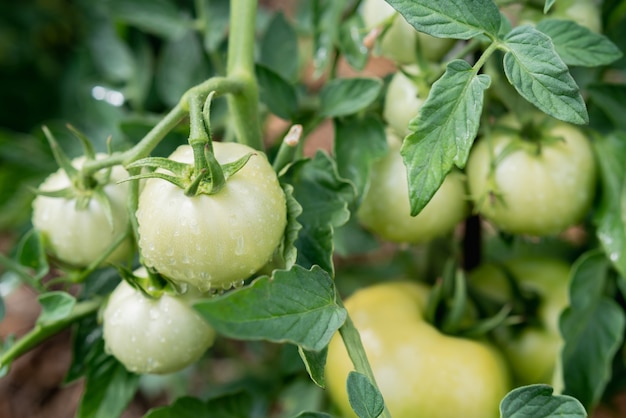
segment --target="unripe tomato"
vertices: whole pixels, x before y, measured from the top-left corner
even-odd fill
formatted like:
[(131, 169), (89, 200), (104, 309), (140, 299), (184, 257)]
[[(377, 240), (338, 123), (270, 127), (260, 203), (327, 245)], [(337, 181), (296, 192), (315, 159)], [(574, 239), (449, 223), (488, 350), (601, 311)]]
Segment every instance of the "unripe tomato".
[(357, 214), (359, 220), (364, 226), (384, 239), (400, 243), (424, 243), (452, 231), (457, 224), (465, 218), (468, 212), (468, 205), (465, 197), (466, 193), (463, 176), (458, 172), (451, 172), (425, 208), (415, 217), (410, 216), (410, 204), (408, 194), (407, 172), (400, 153), (401, 140), (389, 132), (388, 136), (389, 150), (387, 155), (373, 164), (370, 174), (370, 182), (369, 187), (366, 191)]
[(560, 314), (569, 304), (568, 296), (570, 272), (570, 266), (562, 260), (544, 257), (521, 257), (508, 260), (500, 267), (494, 264), (483, 264), (471, 272), (469, 278), (470, 284), (494, 300), (502, 304), (509, 302), (512, 297), (511, 286), (504, 269), (510, 273), (521, 289), (535, 292), (539, 297), (539, 305), (536, 313), (538, 322), (529, 322), (516, 332), (501, 335), (498, 342), (509, 362), (518, 384), (523, 385), (540, 383), (554, 384), (555, 370), (563, 343), (558, 326)]
[[(190, 305), (200, 296), (191, 289), (184, 295), (176, 295), (164, 294), (156, 299), (150, 298), (124, 281), (122, 281), (110, 296), (103, 314), (103, 335), (106, 350), (120, 361), (129, 371), (142, 374), (162, 374), (171, 373), (182, 369), (197, 361), (214, 342), (215, 332)], [(144, 269), (140, 269), (134, 273), (140, 277), (148, 275)]]
[[(509, 372), (498, 351), (485, 342), (444, 335), (423, 319), (429, 289), (424, 286), (407, 282), (388, 282), (358, 290), (344, 303), (361, 337), (370, 364), (386, 405), (394, 418), (499, 418), (499, 402), (509, 389)], [(329, 395), (345, 417), (353, 417), (346, 390), (346, 378), (353, 367), (339, 334), (333, 337), (329, 346), (326, 367), (326, 379)]]
[[(402, 16), (398, 15), (390, 27), (383, 36), (380, 46), (381, 54), (401, 65), (408, 64), (415, 64), (417, 60), (417, 55), (416, 50), (419, 47), (425, 59), (429, 61), (438, 61), (450, 50), (454, 43), (453, 39), (437, 38), (421, 32), (417, 32)], [(397, 11), (384, 0), (365, 0), (362, 4), (361, 12), (366, 26), (373, 27), (380, 24), (387, 18)]]
[(489, 139), (483, 138), (476, 143), (471, 152), (466, 167), (470, 195), (479, 213), (504, 231), (515, 234), (546, 235), (559, 233), (569, 226), (581, 221), (589, 209), (594, 195), (596, 176), (596, 166), (593, 151), (588, 139), (577, 127), (552, 119), (549, 124), (540, 128), (540, 138), (549, 138), (549, 142), (536, 142), (525, 139), (517, 121), (509, 116), (501, 121), (501, 126), (508, 126), (511, 130), (494, 129)]
[[(81, 209), (77, 203), (77, 197), (70, 198), (50, 197), (39, 195), (33, 201), (32, 223), (35, 229), (43, 236), (47, 249), (53, 257), (76, 267), (85, 267), (96, 261), (129, 227), (129, 216), (126, 207), (129, 186), (125, 183), (117, 184), (117, 182), (129, 176), (122, 166), (116, 166), (111, 169), (109, 182), (96, 186), (102, 188), (110, 203), (112, 219), (111, 223), (101, 202), (93, 196), (93, 190), (75, 191), (85, 196), (91, 196), (88, 205)], [(44, 180), (39, 189), (45, 191), (56, 191), (72, 186), (71, 181), (63, 170), (60, 169)], [(127, 240), (115, 249), (105, 261), (112, 262), (119, 262), (129, 255), (131, 248), (130, 242)], [(84, 156), (72, 160), (72, 165), (79, 170), (85, 162)], [(96, 177), (101, 179), (105, 172), (100, 172)], [(104, 158), (106, 154), (98, 154), (96, 158)]]
[[(383, 116), (388, 125), (398, 136), (403, 137), (409, 133), (408, 125), (411, 120), (416, 117), (425, 100), (425, 92), (419, 92), (416, 84), (402, 72), (398, 71), (393, 76), (388, 86), (384, 103)], [(418, 71), (416, 67), (407, 68), (412, 74)]]
[[(160, 273), (175, 282), (190, 284), (206, 292), (213, 287), (228, 288), (243, 281), (267, 263), (282, 239), (286, 223), (286, 199), (275, 172), (264, 155), (243, 144), (233, 143), (214, 143), (215, 157), (222, 164), (232, 162), (251, 152), (255, 153), (242, 169), (228, 179), (223, 189), (212, 195), (201, 194), (191, 197), (186, 196), (182, 189), (164, 180), (156, 178), (147, 180), (144, 188), (140, 195), (137, 216), (139, 227), (139, 246), (146, 265), (154, 268)], [(193, 163), (193, 153), (190, 146), (183, 145), (170, 155), (170, 159), (186, 163)]]

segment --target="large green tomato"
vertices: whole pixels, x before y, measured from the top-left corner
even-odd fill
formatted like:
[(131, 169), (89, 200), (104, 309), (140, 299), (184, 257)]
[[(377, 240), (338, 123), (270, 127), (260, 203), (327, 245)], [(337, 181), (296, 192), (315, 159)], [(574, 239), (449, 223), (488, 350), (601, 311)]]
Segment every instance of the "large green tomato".
[[(179, 296), (166, 294), (156, 299), (149, 298), (123, 280), (110, 296), (103, 314), (103, 334), (106, 350), (120, 361), (129, 371), (144, 374), (165, 374), (181, 370), (199, 359), (202, 355), (214, 342), (215, 332), (190, 305), (200, 296), (191, 289), (184, 295)], [(145, 268), (134, 272), (137, 276), (146, 277)]]
[(374, 163), (371, 170), (369, 187), (366, 191), (357, 214), (359, 220), (364, 226), (384, 239), (400, 243), (424, 243), (452, 231), (457, 224), (465, 218), (468, 212), (468, 204), (465, 197), (466, 193), (463, 175), (457, 172), (453, 172), (448, 175), (439, 189), (423, 210), (415, 217), (410, 216), (410, 204), (408, 194), (407, 172), (400, 153), (401, 140), (393, 134), (388, 134), (389, 151), (387, 155)]
[[(417, 32), (402, 16), (398, 15), (390, 27), (382, 37), (380, 48), (382, 55), (402, 65), (409, 64), (413, 64), (417, 62), (417, 48), (420, 48), (424, 58), (429, 61), (438, 61), (450, 50), (454, 43), (453, 39), (437, 38), (421, 32)], [(383, 0), (365, 0), (362, 4), (361, 11), (366, 27), (374, 27), (382, 23), (386, 19), (396, 13), (395, 9)]]
[[(357, 290), (344, 304), (360, 334), (370, 364), (388, 409), (394, 418), (499, 418), (499, 402), (510, 388), (508, 369), (497, 350), (483, 342), (444, 335), (423, 319), (428, 291), (427, 287), (407, 282), (389, 282)], [(346, 417), (353, 416), (346, 391), (346, 378), (353, 367), (339, 335), (335, 335), (329, 344), (326, 368), (326, 381), (330, 397)]]
[[(71, 198), (38, 196), (33, 201), (32, 223), (35, 229), (43, 236), (47, 249), (51, 255), (65, 263), (78, 267), (86, 267), (100, 258), (129, 227), (129, 216), (126, 206), (127, 197), (129, 188), (127, 183), (116, 184), (129, 176), (127, 172), (122, 166), (114, 166), (108, 174), (103, 171), (96, 174), (95, 180), (99, 183), (96, 187), (102, 190), (109, 202), (112, 217), (107, 216), (106, 209), (102, 202), (94, 196), (93, 190), (75, 190), (76, 196)], [(71, 180), (63, 170), (60, 169), (48, 177), (38, 188), (44, 191), (56, 191), (72, 187)], [(117, 247), (105, 261), (118, 262), (129, 256), (132, 247), (128, 240)], [(72, 161), (72, 165), (79, 170), (87, 159), (80, 156)], [(79, 207), (78, 198), (90, 198), (86, 207)], [(98, 154), (96, 158), (104, 158), (106, 154)]]
[[(406, 75), (402, 72), (398, 71), (392, 77), (386, 92), (383, 112), (383, 116), (389, 127), (400, 137), (405, 137), (409, 132), (408, 126), (410, 121), (417, 115), (425, 100), (425, 92), (418, 91), (418, 86)], [(414, 66), (405, 69), (414, 75), (418, 70)]]
[(491, 221), (502, 230), (513, 234), (546, 235), (555, 234), (580, 221), (588, 212), (594, 195), (596, 178), (596, 167), (593, 150), (588, 139), (577, 127), (553, 119), (539, 129), (539, 136), (547, 141), (538, 142), (525, 138), (520, 124), (509, 114), (500, 121), (500, 126), (507, 126), (507, 130), (494, 128), (489, 139), (483, 138), (476, 143), (471, 152), (466, 167), (470, 195), (479, 213)]
[(504, 305), (512, 299), (511, 285), (506, 272), (513, 277), (522, 290), (533, 291), (539, 296), (539, 301), (535, 321), (526, 324), (516, 332), (501, 334), (498, 341), (510, 364), (517, 383), (521, 385), (540, 383), (555, 384), (555, 369), (563, 342), (558, 325), (560, 313), (568, 306), (568, 294), (570, 271), (570, 266), (562, 260), (550, 258), (530, 257), (522, 257), (509, 260), (500, 266), (493, 264), (483, 264), (471, 272), (469, 278), (470, 284), (494, 300)]
[[(201, 194), (191, 197), (186, 196), (182, 189), (166, 181), (156, 178), (147, 180), (144, 188), (140, 195), (137, 216), (139, 227), (139, 245), (146, 265), (152, 267), (175, 282), (190, 284), (204, 291), (214, 288), (228, 288), (241, 282), (265, 265), (270, 259), (282, 239), (286, 223), (286, 199), (275, 172), (264, 155), (241, 143), (213, 143), (216, 159), (222, 164), (232, 162), (249, 153), (254, 153), (244, 167), (228, 179), (223, 189), (212, 195)], [(169, 159), (186, 163), (193, 163), (193, 152), (189, 145), (180, 146)]]

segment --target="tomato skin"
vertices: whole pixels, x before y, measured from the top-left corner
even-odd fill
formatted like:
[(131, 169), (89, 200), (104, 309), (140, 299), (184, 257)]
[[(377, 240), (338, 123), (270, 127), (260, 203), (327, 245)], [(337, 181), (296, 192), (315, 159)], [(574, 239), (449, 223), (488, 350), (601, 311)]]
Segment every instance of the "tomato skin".
[[(537, 314), (538, 323), (529, 323), (516, 333), (501, 334), (498, 343), (509, 362), (517, 383), (523, 385), (542, 383), (554, 385), (556, 376), (555, 371), (563, 342), (558, 325), (560, 314), (569, 304), (568, 295), (570, 276), (570, 266), (562, 260), (553, 258), (528, 256), (514, 258), (504, 262), (503, 267), (514, 277), (521, 288), (536, 292), (540, 298)], [(470, 284), (496, 301), (503, 304), (511, 300), (512, 296), (510, 285), (502, 267), (486, 262), (471, 272), (469, 279)]]
[[(85, 209), (77, 209), (77, 199), (56, 198), (39, 195), (33, 201), (32, 223), (35, 229), (42, 234), (49, 253), (60, 261), (76, 267), (85, 267), (96, 261), (129, 227), (129, 216), (126, 205), (129, 188), (127, 183), (115, 184), (128, 176), (127, 170), (120, 166), (114, 166), (111, 171), (109, 182), (104, 187), (104, 191), (110, 202), (112, 213), (112, 226), (108, 221), (105, 210), (99, 201), (92, 197)], [(60, 169), (46, 178), (39, 188), (44, 191), (54, 191), (70, 187), (71, 181), (63, 170)], [(118, 262), (129, 256), (131, 249), (130, 241), (127, 240), (117, 247), (105, 262)], [(82, 156), (72, 160), (72, 165), (78, 169), (82, 167), (86, 159)], [(104, 158), (106, 154), (97, 154), (96, 159)]]
[[(399, 71), (393, 75), (387, 89), (383, 112), (383, 116), (389, 127), (400, 137), (405, 137), (409, 132), (409, 122), (417, 115), (425, 100), (422, 96), (424, 92), (418, 91), (418, 87), (403, 73)], [(417, 72), (417, 69), (411, 68), (412, 73)]]
[[(407, 282), (387, 282), (358, 290), (345, 301), (345, 305), (360, 334), (370, 364), (388, 409), (394, 418), (447, 418), (451, 417), (480, 418), (499, 417), (499, 402), (509, 389), (509, 376), (508, 371), (499, 353), (487, 343), (444, 335), (422, 319), (429, 289), (425, 286)], [(329, 346), (326, 368), (326, 378), (329, 395), (345, 417), (353, 417), (345, 388), (347, 375), (354, 368), (338, 334), (333, 337)]]
[[(198, 360), (213, 343), (215, 338), (215, 332), (190, 305), (198, 298), (198, 294), (191, 291), (184, 295), (177, 296), (166, 294), (157, 299), (151, 299), (124, 281), (122, 281), (110, 296), (103, 314), (103, 334), (106, 350), (117, 358), (129, 371), (142, 374), (167, 374), (183, 369)], [(145, 269), (135, 271), (135, 275), (146, 277)]]
[[(380, 47), (381, 55), (390, 59), (401, 65), (410, 64), (415, 64), (417, 61), (417, 55), (416, 51), (419, 46), (424, 58), (428, 61), (439, 61), (452, 47), (454, 43), (453, 39), (438, 38), (421, 32), (417, 32), (402, 16), (398, 15), (390, 27), (383, 36)], [(394, 8), (383, 0), (365, 0), (362, 5), (361, 10), (364, 21), (367, 27), (373, 27), (379, 24), (396, 12)]]
[[(594, 196), (596, 176), (596, 165), (592, 148), (586, 136), (576, 127), (559, 121), (552, 121), (551, 125), (544, 130), (543, 134), (562, 140), (549, 143), (542, 143), (539, 152), (536, 144), (532, 144), (513, 133), (494, 130), (490, 138), (492, 151), (486, 138), (477, 141), (470, 154), (466, 168), (470, 195), (478, 212), (502, 230), (510, 233), (542, 236), (556, 234), (568, 227), (581, 221), (590, 208)], [(494, 182), (490, 183), (491, 155), (498, 161), (493, 177)], [(502, 158), (498, 157), (510, 146), (520, 147)], [(507, 118), (502, 122), (516, 128), (514, 119)], [(494, 187), (499, 196), (491, 196)]]
[(388, 132), (389, 153), (384, 157), (373, 164), (370, 174), (370, 185), (366, 191), (357, 214), (359, 220), (364, 226), (384, 239), (392, 242), (417, 244), (427, 242), (452, 231), (456, 225), (468, 215), (468, 206), (465, 196), (466, 192), (463, 176), (458, 172), (453, 172), (448, 175), (439, 189), (424, 209), (415, 217), (410, 216), (410, 207), (406, 169), (400, 154), (401, 141), (394, 135)]
[[(160, 179), (149, 179), (140, 195), (137, 216), (139, 227), (139, 245), (146, 265), (154, 268), (163, 275), (178, 283), (188, 283), (206, 292), (213, 287), (228, 288), (247, 278), (267, 263), (282, 239), (286, 223), (286, 199), (275, 172), (263, 154), (247, 146), (236, 143), (214, 143), (215, 156), (221, 164), (231, 162), (249, 153), (254, 153), (244, 167), (229, 179), (223, 189), (212, 195), (185, 196), (183, 190), (168, 182)], [(190, 146), (182, 145), (169, 157), (173, 160), (193, 164), (193, 154)]]

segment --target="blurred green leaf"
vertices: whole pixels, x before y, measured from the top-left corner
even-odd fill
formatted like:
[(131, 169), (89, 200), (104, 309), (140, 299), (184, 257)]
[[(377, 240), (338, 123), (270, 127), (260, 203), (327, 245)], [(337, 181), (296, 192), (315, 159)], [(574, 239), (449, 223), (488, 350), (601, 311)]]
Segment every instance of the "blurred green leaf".
[(411, 214), (416, 215), (423, 209), (444, 181), (445, 177), (455, 165), (460, 168), (464, 167), (479, 127), (483, 104), (484, 92), (490, 85), (490, 78), (486, 75), (478, 75), (466, 61), (454, 60), (448, 64), (445, 74), (435, 83), (417, 117), (410, 122), (409, 128), (412, 132), (405, 138), (401, 152), (408, 173)]
[(113, 16), (122, 21), (135, 26), (147, 32), (170, 39), (177, 39), (183, 37), (186, 32), (191, 28), (191, 20), (183, 16), (179, 10), (178, 5), (169, 0), (110, 0), (106, 3), (110, 9)]
[(224, 295), (196, 303), (194, 307), (220, 334), (233, 338), (248, 340), (267, 340), (277, 342), (289, 342), (303, 347), (308, 350), (322, 350), (346, 318), (346, 311), (335, 303), (334, 283), (328, 274), (318, 266), (308, 270), (294, 265), (290, 271), (276, 270), (272, 278), (264, 277), (255, 280), (251, 285)]
[(204, 28), (204, 46), (207, 51), (215, 51), (226, 37), (227, 33), (229, 15), (230, 11), (230, 0), (204, 0), (203, 3), (205, 16), (206, 20)]
[(607, 384), (611, 380), (613, 358), (622, 344), (624, 331), (626, 324), (626, 317), (623, 310), (615, 301), (604, 294), (607, 285), (609, 262), (601, 251), (591, 251), (580, 257), (574, 265), (570, 287), (570, 305), (562, 314), (560, 320), (560, 329), (565, 343), (562, 352), (562, 366), (565, 389), (563, 393), (577, 398), (588, 410), (593, 410), (600, 400)]
[(387, 143), (384, 123), (372, 114), (364, 117), (354, 117), (334, 119), (335, 136), (334, 145), (334, 153), (336, 157), (339, 174), (354, 184), (358, 198), (361, 198), (367, 186), (372, 162), (384, 156), (388, 148)]
[(89, 31), (87, 41), (93, 62), (106, 81), (113, 83), (125, 82), (131, 78), (135, 72), (135, 66), (134, 57), (128, 45), (119, 38), (114, 29), (114, 26), (107, 20), (99, 20), (93, 22), (89, 27)]
[(154, 55), (148, 40), (145, 36), (137, 36), (136, 44), (133, 51), (134, 58), (134, 65), (133, 72), (124, 89), (124, 94), (134, 110), (140, 111), (144, 109), (151, 88), (154, 75)]
[(361, 15), (357, 14), (347, 20), (341, 25), (339, 35), (339, 48), (343, 56), (351, 67), (358, 71), (363, 70), (368, 61), (370, 50), (363, 44), (364, 39), (367, 34), (367, 29)]
[(92, 315), (80, 320), (73, 329), (72, 348), (72, 361), (64, 379), (65, 384), (70, 383), (82, 377), (86, 372), (88, 368), (88, 358), (94, 347), (101, 341), (102, 329), (99, 325), (97, 315)]
[(246, 392), (229, 394), (206, 401), (187, 396), (178, 398), (172, 405), (155, 408), (150, 410), (143, 418), (242, 418), (252, 416), (252, 409), (253, 405), (251, 397)]
[(134, 395), (139, 385), (139, 375), (128, 372), (125, 367), (112, 356), (108, 355), (104, 350), (104, 341), (100, 339), (93, 347), (87, 361), (88, 366), (85, 378), (85, 389), (76, 416), (78, 418), (108, 418), (120, 416)]
[(158, 61), (156, 73), (156, 87), (160, 97), (168, 106), (172, 106), (176, 105), (182, 96), (187, 90), (195, 85), (200, 83), (210, 76), (210, 71), (201, 45), (196, 33), (192, 31), (188, 31), (181, 37), (167, 42), (162, 50)]
[(501, 418), (555, 418), (559, 417), (574, 418), (586, 418), (587, 414), (584, 408), (578, 400), (569, 396), (559, 395), (553, 395), (553, 388), (547, 385), (541, 384), (519, 387), (506, 394), (500, 405)]
[(294, 418), (332, 418), (332, 416), (328, 414), (319, 412), (310, 412), (306, 411), (299, 414)]
[(327, 355), (327, 346), (321, 350), (317, 351), (306, 350), (301, 347), (298, 347), (298, 352), (312, 381), (321, 388), (326, 388), (325, 373), (325, 367)]
[(596, 234), (608, 258), (622, 275), (626, 278), (626, 222), (623, 218), (624, 208), (623, 200), (626, 195), (625, 189), (626, 183), (624, 176), (626, 168), (626, 134), (620, 132), (604, 136), (595, 134), (592, 144), (598, 157), (600, 180), (599, 203), (593, 217), (593, 221), (596, 226)]
[(334, 58), (334, 49), (338, 39), (342, 16), (344, 10), (348, 4), (348, 0), (312, 0), (313, 42), (314, 77), (319, 77), (325, 72)]
[(298, 76), (298, 60), (294, 58), (298, 56), (298, 41), (296, 31), (288, 21), (282, 12), (277, 12), (273, 16), (261, 41), (259, 63), (281, 76), (285, 80), (291, 82), (296, 80)]
[(333, 253), (333, 232), (334, 228), (345, 224), (351, 216), (347, 205), (354, 200), (354, 187), (338, 175), (335, 161), (324, 152), (318, 151), (312, 160), (303, 160), (291, 166), (288, 171), (283, 177), (283, 181), (290, 184), (294, 187), (294, 197), (302, 207), (302, 213), (297, 219), (302, 226), (295, 244), (298, 250), (297, 257), (298, 264), (305, 267), (317, 265), (321, 267), (332, 274), (334, 270), (332, 259)]
[(314, 385), (306, 378), (298, 378), (295, 381), (285, 384), (277, 401), (277, 406), (281, 412), (276, 414), (276, 418), (293, 418), (303, 411), (312, 411), (322, 409), (325, 399), (324, 392)]
[(302, 226), (297, 219), (302, 214), (302, 208), (293, 195), (293, 187), (288, 184), (281, 184), (285, 193), (287, 205), (287, 224), (281, 248), (281, 253), (285, 268), (289, 269), (296, 263), (298, 251), (295, 244)]
[(504, 39), (507, 50), (504, 57), (504, 69), (508, 79), (522, 97), (547, 114), (561, 120), (576, 124), (584, 124), (588, 122), (588, 116), (585, 104), (578, 87), (565, 64), (556, 51), (549, 37), (528, 24), (514, 28)]
[(33, 269), (36, 280), (41, 280), (49, 271), (49, 266), (44, 248), (42, 237), (33, 229), (32, 229), (24, 235), (17, 246), (17, 258), (20, 264), (26, 267)]
[(384, 404), (382, 395), (378, 390), (369, 380), (366, 375), (353, 371), (348, 374), (347, 383), (348, 399), (353, 409), (360, 418), (377, 418), (384, 411)]
[(257, 65), (255, 68), (256, 75), (259, 87), (260, 100), (268, 107), (270, 111), (279, 117), (286, 120), (292, 120), (298, 110), (298, 102), (295, 88), (277, 73), (262, 65)]
[(609, 119), (614, 127), (626, 132), (626, 118), (623, 117), (626, 112), (626, 85), (613, 83), (594, 83), (587, 86), (587, 90), (590, 96), (591, 103), (601, 109)]
[(572, 66), (584, 66), (591, 67), (608, 65), (620, 58), (624, 54), (608, 38), (601, 34), (596, 33), (584, 26), (582, 26), (571, 20), (549, 19), (544, 19), (537, 24), (536, 28), (551, 38), (557, 52), (566, 64)]
[(368, 78), (339, 78), (332, 80), (325, 84), (320, 93), (320, 116), (327, 117), (335, 117), (353, 114), (369, 106), (378, 96), (382, 88), (382, 82), (380, 79)]
[(468, 39), (486, 33), (497, 36), (500, 28), (501, 15), (497, 6), (492, 0), (476, 0), (469, 2), (459, 2), (455, 0), (440, 0), (436, 1), (422, 0), (385, 0), (393, 7), (417, 30), (438, 37), (461, 39)]
[(37, 320), (37, 324), (42, 325), (63, 319), (70, 315), (76, 303), (76, 299), (66, 292), (60, 291), (53, 291), (39, 295), (38, 299), (41, 306), (42, 306), (42, 310)]

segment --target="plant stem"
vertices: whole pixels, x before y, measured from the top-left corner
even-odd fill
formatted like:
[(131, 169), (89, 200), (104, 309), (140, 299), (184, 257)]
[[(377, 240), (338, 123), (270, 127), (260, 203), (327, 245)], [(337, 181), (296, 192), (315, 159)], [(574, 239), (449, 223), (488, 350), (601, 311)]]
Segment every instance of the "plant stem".
[[(341, 336), (345, 347), (356, 371), (367, 376), (371, 383), (380, 391), (377, 384), (372, 370), (367, 358), (359, 332), (356, 328), (349, 315), (347, 315), (346, 320), (339, 330)], [(391, 415), (386, 405), (380, 416), (382, 418), (391, 418)], [(339, 297), (337, 297), (337, 303), (344, 308), (343, 303)]]
[(60, 332), (75, 322), (97, 311), (101, 305), (103, 299), (94, 299), (78, 303), (74, 308), (70, 315), (53, 323), (38, 324), (5, 352), (0, 356), (0, 368), (7, 366), (13, 361), (38, 345), (45, 340)]
[(238, 141), (259, 150), (263, 150), (262, 132), (258, 112), (259, 93), (254, 70), (254, 47), (255, 25), (257, 6), (257, 0), (230, 0), (230, 23), (227, 68), (227, 78), (243, 83), (242, 91), (228, 96), (228, 102)]

